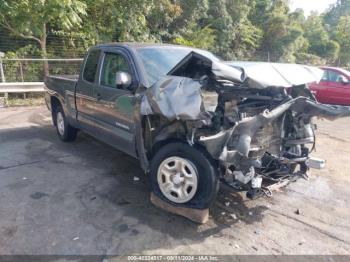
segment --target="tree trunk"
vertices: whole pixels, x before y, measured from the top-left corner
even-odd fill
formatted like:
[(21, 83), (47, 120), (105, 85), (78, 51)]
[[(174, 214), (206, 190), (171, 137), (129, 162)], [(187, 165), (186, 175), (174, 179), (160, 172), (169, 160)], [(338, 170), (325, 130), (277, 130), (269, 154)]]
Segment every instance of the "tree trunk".
[[(42, 58), (45, 59), (47, 59), (46, 41), (47, 39), (46, 24), (44, 24), (43, 27), (43, 32), (42, 36), (40, 40), (40, 45), (42, 53)], [(47, 60), (45, 60), (43, 63), (43, 67), (44, 77), (48, 76), (49, 74), (49, 65)]]

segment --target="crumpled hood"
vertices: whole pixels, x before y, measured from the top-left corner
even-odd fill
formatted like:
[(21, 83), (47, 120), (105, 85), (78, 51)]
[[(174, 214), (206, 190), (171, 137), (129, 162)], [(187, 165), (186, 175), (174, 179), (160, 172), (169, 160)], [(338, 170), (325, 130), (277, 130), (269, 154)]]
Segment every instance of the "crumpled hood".
[(247, 83), (249, 87), (255, 88), (276, 87), (282, 87), (286, 88), (289, 87), (302, 85), (320, 81), (323, 77), (324, 71), (318, 68), (310, 66), (295, 64), (272, 63), (258, 62), (227, 62), (226, 64), (237, 69), (241, 70), (242, 74), (241, 79)]
[(210, 72), (218, 79), (231, 81), (242, 84), (243, 82), (245, 87), (263, 89), (261, 88), (273, 87), (286, 88), (294, 86), (298, 86), (320, 81), (323, 77), (324, 71), (318, 68), (310, 66), (295, 64), (272, 63), (260, 62), (226, 62), (218, 60), (214, 60), (194, 51), (190, 53), (175, 66), (168, 74), (170, 76), (178, 76), (187, 77), (195, 79), (196, 77), (193, 72)]

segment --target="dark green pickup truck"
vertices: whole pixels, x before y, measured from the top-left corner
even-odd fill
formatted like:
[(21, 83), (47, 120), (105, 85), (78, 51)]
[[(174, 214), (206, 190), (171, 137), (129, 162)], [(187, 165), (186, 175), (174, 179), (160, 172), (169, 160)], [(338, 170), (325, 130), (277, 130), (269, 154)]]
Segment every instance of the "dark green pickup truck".
[(46, 100), (60, 139), (64, 141), (73, 141), (80, 130), (140, 160), (141, 167), (149, 173), (154, 194), (171, 205), (199, 209), (207, 209), (215, 198), (220, 182), (237, 191), (247, 191), (247, 197), (254, 198), (268, 194), (277, 186), (285, 185), (299, 177), (305, 177), (309, 168), (322, 168), (324, 161), (309, 157), (315, 145), (314, 127), (311, 116), (324, 117), (330, 119), (350, 115), (348, 108), (326, 106), (318, 103), (307, 87), (308, 83), (320, 81), (323, 71), (307, 66), (284, 64), (224, 62), (209, 52), (182, 46), (125, 43), (96, 45), (88, 51), (79, 76), (51, 76), (46, 78)]

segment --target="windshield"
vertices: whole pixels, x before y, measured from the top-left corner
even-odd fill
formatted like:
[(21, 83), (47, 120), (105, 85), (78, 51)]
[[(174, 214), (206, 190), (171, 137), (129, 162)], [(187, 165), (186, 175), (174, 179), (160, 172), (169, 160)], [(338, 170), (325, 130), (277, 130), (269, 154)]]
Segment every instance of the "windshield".
[(192, 51), (194, 51), (214, 61), (218, 61), (219, 60), (216, 56), (211, 53), (207, 51), (196, 49), (187, 48), (179, 47), (143, 47), (137, 49), (137, 52), (142, 61), (146, 73), (147, 81), (152, 85), (156, 82), (163, 77), (172, 69), (184, 58)]

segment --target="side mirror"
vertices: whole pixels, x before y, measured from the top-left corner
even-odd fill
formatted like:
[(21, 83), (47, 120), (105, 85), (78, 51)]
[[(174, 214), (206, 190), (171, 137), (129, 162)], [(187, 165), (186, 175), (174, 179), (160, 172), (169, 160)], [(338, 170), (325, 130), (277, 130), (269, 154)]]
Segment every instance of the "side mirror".
[(118, 71), (116, 74), (116, 86), (120, 88), (127, 88), (131, 85), (132, 79), (131, 75), (129, 73), (121, 71)]
[(339, 77), (339, 82), (345, 85), (349, 84), (349, 80), (344, 76), (343, 75)]

